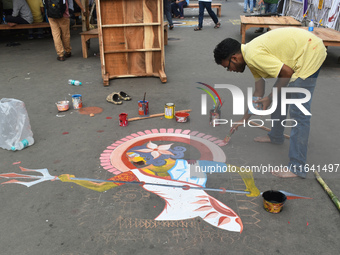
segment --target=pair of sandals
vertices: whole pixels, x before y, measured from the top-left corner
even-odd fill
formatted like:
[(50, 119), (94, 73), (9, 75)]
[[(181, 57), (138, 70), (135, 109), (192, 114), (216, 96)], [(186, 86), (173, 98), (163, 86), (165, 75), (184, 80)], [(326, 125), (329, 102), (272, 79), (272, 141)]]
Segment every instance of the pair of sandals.
[(108, 95), (106, 99), (106, 101), (114, 104), (119, 105), (123, 103), (122, 100), (126, 101), (130, 101), (132, 98), (126, 93), (122, 91), (118, 92), (114, 92)]

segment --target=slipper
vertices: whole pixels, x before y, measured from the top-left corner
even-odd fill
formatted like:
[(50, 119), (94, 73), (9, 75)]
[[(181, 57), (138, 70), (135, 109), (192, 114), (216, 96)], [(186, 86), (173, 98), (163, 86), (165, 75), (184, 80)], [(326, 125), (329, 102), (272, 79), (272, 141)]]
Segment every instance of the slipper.
[(120, 91), (119, 94), (120, 99), (124, 100), (125, 101), (130, 101), (132, 99), (129, 95), (122, 91)]
[(199, 31), (203, 29), (199, 27), (197, 27), (193, 29), (195, 30), (193, 31)]
[(114, 104), (118, 105), (122, 104), (122, 101), (120, 101), (120, 97), (118, 93), (116, 92), (112, 92), (114, 93), (109, 94), (106, 99), (106, 101)]
[(57, 59), (59, 61), (65, 61), (65, 60), (64, 56), (58, 56)]
[(221, 23), (219, 22), (217, 23), (216, 24), (214, 27), (216, 29), (220, 27), (221, 25)]

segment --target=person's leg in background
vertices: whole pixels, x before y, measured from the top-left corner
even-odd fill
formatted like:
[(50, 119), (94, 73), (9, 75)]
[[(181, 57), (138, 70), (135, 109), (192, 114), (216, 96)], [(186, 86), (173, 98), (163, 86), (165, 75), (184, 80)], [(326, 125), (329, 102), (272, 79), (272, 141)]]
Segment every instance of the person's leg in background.
[(184, 17), (184, 7), (188, 6), (187, 5), (187, 2), (185, 1), (181, 1), (183, 2), (179, 2), (178, 7), (179, 5), (180, 18), (183, 19)]
[(172, 19), (171, 10), (170, 0), (163, 0), (164, 8), (164, 13), (166, 17), (169, 24), (169, 26), (170, 30), (174, 28)]
[(64, 48), (63, 43), (61, 37), (61, 31), (60, 27), (59, 22), (60, 19), (49, 18), (49, 21), (51, 29), (53, 39), (55, 47), (58, 56), (56, 60), (63, 61), (65, 60), (64, 55)]
[(205, 2), (205, 7), (209, 15), (212, 19), (215, 24), (214, 28), (219, 28), (221, 24), (220, 24), (218, 19), (215, 13), (212, 9), (211, 6), (211, 2)]
[(65, 55), (64, 55), (66, 58), (71, 57), (71, 51), (72, 49), (70, 43), (70, 19), (68, 18), (64, 18), (64, 17), (60, 19), (60, 20), (61, 36), (62, 43), (65, 51)]

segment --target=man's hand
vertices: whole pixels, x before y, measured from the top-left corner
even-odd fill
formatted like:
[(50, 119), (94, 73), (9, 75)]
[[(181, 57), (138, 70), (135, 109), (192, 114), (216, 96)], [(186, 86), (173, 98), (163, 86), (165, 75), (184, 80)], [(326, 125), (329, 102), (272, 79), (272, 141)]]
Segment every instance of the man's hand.
[(272, 100), (271, 96), (266, 96), (268, 97), (265, 97), (254, 102), (257, 103), (261, 103), (263, 106), (263, 110), (267, 110), (270, 105), (271, 105), (272, 101)]

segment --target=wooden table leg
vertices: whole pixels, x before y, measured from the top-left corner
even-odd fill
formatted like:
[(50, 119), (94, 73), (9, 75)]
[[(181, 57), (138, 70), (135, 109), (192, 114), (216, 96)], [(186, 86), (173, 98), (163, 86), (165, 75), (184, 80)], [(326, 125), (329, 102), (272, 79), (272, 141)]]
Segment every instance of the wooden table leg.
[(242, 24), (241, 25), (241, 32), (242, 38), (241, 43), (244, 44), (245, 43), (245, 39), (246, 25)]
[(86, 40), (87, 42), (85, 35), (81, 35), (81, 39), (82, 47), (83, 58), (87, 58), (88, 56), (88, 50)]
[(218, 7), (217, 10), (217, 16), (220, 17), (221, 17), (221, 7)]

